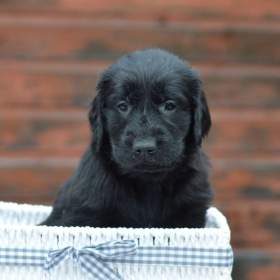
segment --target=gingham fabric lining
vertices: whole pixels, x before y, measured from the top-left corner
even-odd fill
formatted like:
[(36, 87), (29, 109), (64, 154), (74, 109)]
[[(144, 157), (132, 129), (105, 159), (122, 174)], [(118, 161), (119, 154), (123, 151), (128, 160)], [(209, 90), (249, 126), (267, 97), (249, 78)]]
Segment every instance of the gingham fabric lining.
[(94, 246), (77, 249), (71, 246), (56, 250), (8, 248), (0, 248), (0, 265), (27, 265), (40, 266), (50, 272), (54, 267), (63, 263), (64, 259), (69, 258), (78, 263), (81, 268), (88, 274), (89, 279), (112, 280), (119, 280), (123, 278), (115, 271), (111, 269), (108, 263), (126, 263), (154, 265), (169, 265), (192, 266), (221, 267), (231, 267), (233, 262), (233, 254), (231, 248), (199, 248), (173, 247), (141, 246), (137, 247), (135, 240), (120, 240), (107, 242)]

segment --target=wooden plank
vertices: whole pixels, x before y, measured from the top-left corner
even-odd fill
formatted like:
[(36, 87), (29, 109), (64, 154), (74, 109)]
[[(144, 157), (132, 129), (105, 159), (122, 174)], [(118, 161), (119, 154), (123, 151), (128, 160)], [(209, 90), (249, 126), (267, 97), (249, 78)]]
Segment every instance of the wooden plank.
[(147, 48), (147, 46), (164, 48), (176, 53), (192, 62), (237, 63), (267, 64), (278, 65), (280, 61), (280, 55), (278, 47), (280, 43), (280, 32), (279, 25), (263, 24), (233, 24), (221, 22), (217, 23), (191, 23), (187, 24), (173, 23), (161, 25), (150, 22), (116, 21), (81, 20), (55, 19), (51, 18), (33, 19), (18, 17), (0, 21), (0, 58), (4, 61), (16, 59), (22, 61), (35, 61), (33, 60), (60, 62), (73, 61), (94, 61), (98, 59), (115, 59), (128, 52), (138, 49)]

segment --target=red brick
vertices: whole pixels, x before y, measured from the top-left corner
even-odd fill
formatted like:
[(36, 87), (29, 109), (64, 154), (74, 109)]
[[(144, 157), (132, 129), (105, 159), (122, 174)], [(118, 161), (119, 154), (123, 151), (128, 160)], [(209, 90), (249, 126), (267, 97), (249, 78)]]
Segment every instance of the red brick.
[(280, 199), (280, 191), (279, 187), (280, 175), (280, 161), (276, 158), (275, 160), (271, 159), (263, 160), (256, 157), (250, 160), (238, 160), (234, 160), (230, 157), (226, 160), (215, 161), (215, 157), (213, 160), (212, 175), (212, 182), (216, 195), (216, 199), (220, 204), (224, 203), (226, 204), (236, 200), (239, 203), (250, 201), (258, 202), (261, 201), (274, 202)]
[(256, 155), (260, 152), (265, 151), (269, 154), (274, 155), (279, 155), (280, 149), (279, 143), (280, 135), (279, 125), (280, 115), (278, 110), (236, 110), (232, 111), (228, 110), (216, 110), (212, 109), (213, 123), (212, 129), (206, 141), (207, 146), (208, 147), (211, 155), (211, 148), (213, 148), (213, 155), (218, 156), (222, 156), (223, 152), (226, 151), (233, 157), (239, 156), (244, 157), (244, 152), (247, 155)]
[[(59, 148), (66, 149), (79, 149), (89, 143), (90, 137), (90, 131), (87, 119), (87, 111), (35, 111), (20, 110), (22, 111), (2, 111), (0, 114), (1, 125), (0, 123), (0, 149), (5, 151), (16, 152), (31, 148), (38, 149), (52, 149), (56, 150)], [(206, 142), (206, 147), (212, 157), (241, 157), (252, 156), (260, 154), (270, 156), (278, 156), (280, 149), (279, 144), (280, 132), (278, 128), (279, 118), (279, 114), (277, 110), (273, 111), (256, 111), (242, 110), (238, 111), (218, 110), (212, 110), (213, 122), (213, 128)]]
[(1, 75), (0, 80), (0, 91), (5, 93), (0, 96), (0, 107), (5, 108), (9, 107), (11, 108), (20, 109), (24, 108), (37, 109), (41, 108), (46, 109), (83, 108), (87, 108), (95, 95), (96, 76), (94, 75), (67, 74), (47, 73), (26, 73), (16, 70), (0, 70)]
[(280, 208), (279, 199), (268, 201), (252, 201), (248, 200), (243, 202), (233, 198), (230, 200), (224, 200), (221, 202), (216, 202), (215, 204), (227, 217), (231, 228), (232, 244), (234, 248), (268, 248), (278, 250), (280, 250), (279, 235), (280, 220), (279, 215)]
[(39, 112), (18, 112), (3, 114), (0, 117), (1, 121), (0, 130), (1, 139), (0, 140), (0, 147), (5, 150), (18, 151), (26, 148), (28, 149), (32, 148), (36, 149), (40, 148), (47, 149), (53, 148), (57, 149), (66, 147), (70, 149), (84, 145), (90, 141), (90, 130), (87, 118), (87, 112), (72, 112), (74, 111), (66, 112), (56, 112), (54, 113), (41, 111)]
[(264, 280), (262, 279), (271, 280), (278, 280), (279, 276), (279, 271), (280, 261), (278, 260), (279, 261), (274, 263), (276, 264), (269, 265), (265, 265), (258, 267), (255, 268), (255, 270), (251, 271), (248, 276), (248, 280)]
[(11, 164), (14, 166), (7, 165), (7, 159), (6, 162), (5, 167), (0, 168), (1, 183), (0, 184), (0, 200), (31, 203), (38, 204), (52, 204), (54, 199), (61, 184), (63, 184), (65, 180), (67, 180), (73, 171), (73, 163), (70, 168), (68, 162), (73, 162), (70, 160), (61, 160), (65, 162), (63, 164), (59, 160), (57, 165), (53, 162), (47, 164), (41, 160), (36, 160), (29, 164), (30, 160), (22, 164)]
[(266, 63), (277, 65), (280, 61), (278, 46), (280, 42), (279, 27), (269, 24), (243, 24), (239, 25), (224, 23), (203, 23), (173, 24), (160, 25), (156, 23), (151, 23), (119, 21), (103, 21), (89, 20), (85, 22), (82, 20), (60, 19), (47, 18), (43, 19), (16, 17), (0, 24), (0, 58), (7, 61), (15, 59), (23, 61), (33, 61), (33, 60), (62, 62), (71, 61), (94, 61), (98, 59), (114, 59), (125, 53), (137, 49), (155, 46), (168, 49), (194, 62), (200, 62), (227, 63), (234, 62), (259, 64)]
[[(0, 65), (0, 90), (3, 94), (0, 95), (0, 108), (8, 108), (20, 109), (27, 108), (32, 110), (41, 108), (50, 110), (70, 108), (74, 109), (87, 108), (89, 103), (95, 95), (95, 88), (98, 76), (108, 63), (79, 64), (77, 63), (68, 64), (46, 63), (9, 63), (9, 65)], [(210, 65), (194, 65), (194, 67), (200, 71), (204, 82), (210, 108), (227, 108), (231, 109), (236, 108), (280, 108), (279, 96), (280, 80), (280, 71), (276, 68), (271, 67), (267, 68), (263, 67), (235, 67), (231, 66), (225, 67)]]
[(271, 0), (261, 1), (263, 0), (255, 0), (253, 6), (251, 0), (215, 0), (210, 2), (205, 0), (201, 1), (190, 0), (188, 1), (181, 0), (157, 1), (137, 1), (119, 0), (109, 1), (87, 0), (81, 0), (77, 1), (73, 0), (25, 0), (24, 2), (20, 0), (1, 0), (0, 7), (3, 11), (23, 12), (30, 11), (49, 13), (53, 14), (57, 13), (61, 14), (66, 13), (75, 16), (80, 15), (107, 18), (117, 17), (135, 19), (170, 20), (208, 19), (245, 20), (278, 20), (280, 13), (277, 1)]
[(233, 271), (232, 275), (233, 279), (242, 280), (264, 280), (262, 279), (271, 280), (278, 280), (279, 276), (280, 257), (279, 252), (275, 252), (274, 250), (236, 250), (235, 253)]

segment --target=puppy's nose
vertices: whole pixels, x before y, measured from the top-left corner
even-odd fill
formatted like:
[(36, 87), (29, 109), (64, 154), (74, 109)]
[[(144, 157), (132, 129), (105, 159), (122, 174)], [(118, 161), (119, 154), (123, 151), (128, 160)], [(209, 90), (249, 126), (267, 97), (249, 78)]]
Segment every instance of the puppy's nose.
[(156, 152), (156, 143), (155, 139), (151, 138), (147, 138), (149, 139), (145, 139), (135, 140), (135, 141), (133, 145), (133, 153), (134, 157), (139, 158), (143, 157), (148, 157), (153, 156)]

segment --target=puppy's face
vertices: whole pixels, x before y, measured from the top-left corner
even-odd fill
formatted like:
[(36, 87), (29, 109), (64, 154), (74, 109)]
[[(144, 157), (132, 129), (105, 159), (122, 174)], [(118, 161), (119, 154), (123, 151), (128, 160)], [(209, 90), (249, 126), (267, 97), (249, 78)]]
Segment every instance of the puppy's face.
[(120, 87), (111, 95), (106, 99), (106, 118), (107, 129), (112, 149), (112, 157), (122, 169), (145, 172), (155, 172), (170, 168), (182, 158), (184, 147), (184, 140), (190, 128), (191, 120), (191, 114), (188, 101), (172, 81), (168, 79), (157, 81), (148, 80), (142, 83), (136, 78), (135, 80), (125, 81), (120, 81)]
[[(100, 100), (96, 101), (95, 108), (99, 106), (99, 112), (92, 112), (91, 122), (96, 129), (103, 130), (102, 135), (98, 138), (107, 137), (111, 150), (111, 159), (119, 166), (123, 173), (156, 173), (171, 170), (183, 159), (188, 145), (199, 145), (202, 137), (208, 130), (210, 126), (210, 118), (206, 103), (205, 102), (208, 120), (202, 120), (204, 108), (196, 108), (202, 105), (200, 82), (193, 71), (175, 56), (160, 50), (147, 50), (140, 52), (136, 52), (123, 58), (105, 72), (98, 86)], [(203, 127), (203, 122), (208, 121), (207, 127)], [(100, 122), (99, 129), (95, 123)], [(198, 126), (196, 129), (196, 122), (199, 122)], [(98, 111), (98, 108), (92, 110)], [(102, 145), (98, 148), (102, 149)]]

